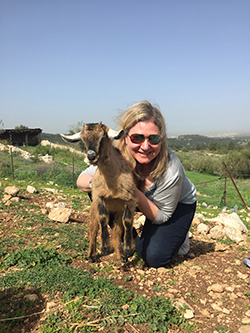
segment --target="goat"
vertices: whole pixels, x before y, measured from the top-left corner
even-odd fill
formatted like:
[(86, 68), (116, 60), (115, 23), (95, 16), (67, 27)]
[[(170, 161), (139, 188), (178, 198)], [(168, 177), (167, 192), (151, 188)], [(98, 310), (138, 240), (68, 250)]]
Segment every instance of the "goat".
[[(114, 147), (112, 140), (117, 140), (122, 138), (125, 134), (124, 130), (117, 132), (101, 123), (92, 123), (84, 125), (82, 131), (71, 136), (61, 135), (64, 140), (68, 142), (77, 142), (82, 140), (86, 147), (87, 157), (90, 163), (98, 166), (92, 182), (92, 203), (90, 209), (90, 218), (89, 229), (90, 241), (88, 255), (89, 261), (94, 262), (97, 260), (96, 255), (96, 242), (99, 226), (101, 226), (101, 249), (102, 253), (107, 254), (112, 251), (109, 240), (108, 223), (112, 229), (113, 245), (116, 253), (117, 259), (126, 262), (128, 257), (132, 255), (134, 251), (133, 237), (132, 233), (133, 225), (133, 218), (137, 204), (136, 193), (136, 188), (132, 171), (128, 163), (118, 148)], [(124, 239), (124, 250), (122, 245)]]

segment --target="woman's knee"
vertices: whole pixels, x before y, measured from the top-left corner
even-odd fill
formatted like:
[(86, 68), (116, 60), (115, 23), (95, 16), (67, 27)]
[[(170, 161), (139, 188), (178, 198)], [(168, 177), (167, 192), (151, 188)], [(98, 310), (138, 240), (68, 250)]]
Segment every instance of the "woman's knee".
[(162, 249), (158, 251), (155, 249), (151, 251), (152, 250), (148, 249), (145, 251), (139, 252), (139, 254), (145, 262), (149, 267), (157, 268), (166, 266), (168, 264), (172, 261), (173, 257), (169, 254), (163, 253)]

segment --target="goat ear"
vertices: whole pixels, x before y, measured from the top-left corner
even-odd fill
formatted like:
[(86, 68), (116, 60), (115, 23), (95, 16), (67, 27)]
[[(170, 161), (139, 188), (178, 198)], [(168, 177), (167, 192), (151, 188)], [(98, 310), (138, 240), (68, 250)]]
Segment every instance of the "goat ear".
[(72, 135), (66, 136), (68, 135), (60, 134), (63, 140), (70, 143), (75, 143), (80, 141), (81, 139), (80, 135), (81, 133), (82, 132), (77, 132), (79, 133), (76, 133)]
[(125, 133), (125, 131), (123, 129), (118, 132), (119, 131), (115, 131), (111, 129), (109, 129), (108, 134), (109, 138), (116, 140), (118, 140), (124, 137)]

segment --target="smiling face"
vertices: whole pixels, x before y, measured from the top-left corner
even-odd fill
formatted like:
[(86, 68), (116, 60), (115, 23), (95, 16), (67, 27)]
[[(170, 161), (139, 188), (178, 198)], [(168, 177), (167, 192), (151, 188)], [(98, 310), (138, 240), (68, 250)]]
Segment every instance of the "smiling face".
[(128, 134), (125, 139), (126, 144), (128, 149), (130, 153), (138, 163), (143, 164), (148, 164), (159, 154), (161, 147), (161, 142), (160, 142), (156, 145), (151, 145), (147, 138), (142, 143), (138, 144), (132, 143), (129, 137), (133, 134), (143, 134), (146, 138), (150, 135), (160, 135), (160, 132), (158, 127), (152, 121), (148, 121), (144, 122), (142, 121), (135, 124), (130, 130)]

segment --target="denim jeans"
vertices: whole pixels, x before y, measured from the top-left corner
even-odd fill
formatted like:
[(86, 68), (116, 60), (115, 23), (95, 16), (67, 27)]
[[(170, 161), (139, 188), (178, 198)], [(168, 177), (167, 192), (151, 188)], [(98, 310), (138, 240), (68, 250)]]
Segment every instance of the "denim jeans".
[(185, 240), (187, 234), (191, 225), (196, 209), (196, 203), (187, 205), (185, 204), (179, 203), (171, 218), (166, 222), (159, 225), (153, 224), (150, 220), (146, 219), (143, 229), (141, 237), (135, 241), (137, 242), (139, 254), (148, 266), (156, 268), (165, 266), (171, 262), (175, 258), (178, 253), (179, 249)]

